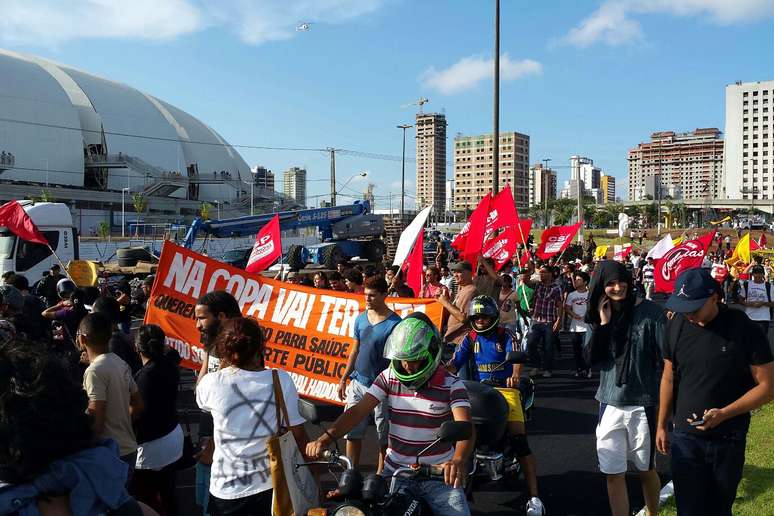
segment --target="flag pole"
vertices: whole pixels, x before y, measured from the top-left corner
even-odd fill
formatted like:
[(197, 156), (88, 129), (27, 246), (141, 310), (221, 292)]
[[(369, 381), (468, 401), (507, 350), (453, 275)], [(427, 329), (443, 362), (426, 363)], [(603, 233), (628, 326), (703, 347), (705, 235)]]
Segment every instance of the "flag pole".
[(62, 269), (70, 280), (74, 281), (68, 270), (66, 265), (64, 263), (51, 246), (52, 245), (48, 244), (47, 245), (52, 254), (59, 263)]

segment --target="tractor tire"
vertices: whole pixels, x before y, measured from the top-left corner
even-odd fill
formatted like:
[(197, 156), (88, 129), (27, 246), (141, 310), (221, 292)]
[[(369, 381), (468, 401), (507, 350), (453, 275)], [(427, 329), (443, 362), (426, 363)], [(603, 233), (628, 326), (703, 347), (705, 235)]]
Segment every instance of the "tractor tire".
[(140, 247), (128, 247), (126, 248), (120, 248), (116, 250), (116, 255), (119, 266), (124, 267), (132, 267), (137, 265), (138, 261), (152, 261), (152, 256), (147, 249)]
[(365, 258), (371, 262), (381, 263), (385, 255), (386, 251), (386, 247), (383, 241), (379, 240), (374, 240), (364, 245), (365, 251)]
[(338, 263), (342, 262), (345, 258), (343, 253), (338, 245), (333, 244), (324, 248), (321, 253), (320, 262), (326, 269), (333, 270), (337, 268)]
[(306, 264), (303, 260), (303, 246), (299, 245), (291, 245), (288, 251), (287, 256), (287, 264), (292, 271), (298, 271), (304, 268)]

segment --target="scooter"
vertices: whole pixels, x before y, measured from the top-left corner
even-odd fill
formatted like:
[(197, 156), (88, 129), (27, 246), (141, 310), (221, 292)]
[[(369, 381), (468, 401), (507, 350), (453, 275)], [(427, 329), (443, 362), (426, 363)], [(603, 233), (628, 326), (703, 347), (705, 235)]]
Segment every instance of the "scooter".
[[(388, 486), (386, 477), (373, 473), (364, 478), (360, 472), (353, 468), (350, 460), (335, 450), (324, 451), (319, 460), (295, 464), (296, 468), (315, 466), (325, 466), (332, 475), (335, 470), (343, 470), (337, 481), (337, 496), (328, 507), (313, 508), (307, 512), (307, 516), (432, 516), (432, 508), (413, 491), (410, 486), (404, 490), (400, 490), (400, 479), (409, 479), (414, 481), (443, 480), (443, 467), (419, 464), (419, 458), (438, 443), (444, 442), (451, 443), (470, 438), (473, 426), (470, 422), (448, 421), (442, 424), (435, 441), (418, 454), (414, 466), (398, 468), (392, 472)], [(319, 419), (311, 403), (299, 403), (300, 414), (311, 423), (319, 424)]]
[[(472, 419), (476, 429), (475, 457), (470, 474), (469, 493), (476, 487), (472, 484), (481, 481), (499, 481), (504, 478), (510, 483), (517, 481), (521, 473), (521, 467), (515, 455), (508, 445), (507, 438), (507, 420), (509, 408), (505, 398), (494, 387), (505, 387), (494, 380), (487, 380), (482, 382), (464, 381), (471, 404)], [(534, 382), (528, 377), (521, 377), (519, 387), (525, 418), (532, 414), (535, 392)], [(512, 351), (506, 354), (506, 359), (492, 370), (498, 371), (508, 364), (526, 363), (527, 359), (526, 353), (521, 351)]]

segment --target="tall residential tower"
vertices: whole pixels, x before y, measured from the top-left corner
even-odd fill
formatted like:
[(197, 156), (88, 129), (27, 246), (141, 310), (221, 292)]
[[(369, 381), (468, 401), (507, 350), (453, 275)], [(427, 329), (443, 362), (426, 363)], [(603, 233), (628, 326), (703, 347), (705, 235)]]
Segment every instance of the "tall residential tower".
[(432, 204), (434, 213), (442, 213), (446, 204), (446, 132), (447, 124), (445, 115), (437, 113), (418, 113), (416, 117), (415, 127), (416, 135), (416, 208), (421, 209)]

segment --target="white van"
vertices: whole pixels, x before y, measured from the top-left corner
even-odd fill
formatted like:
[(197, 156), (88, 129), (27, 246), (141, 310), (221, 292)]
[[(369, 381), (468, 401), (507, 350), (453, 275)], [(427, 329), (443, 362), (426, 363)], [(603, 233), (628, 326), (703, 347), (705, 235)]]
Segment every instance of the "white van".
[[(79, 255), (77, 235), (68, 206), (62, 203), (34, 202), (26, 199), (19, 202), (65, 265), (71, 260), (77, 260)], [(46, 246), (22, 240), (12, 233), (5, 227), (0, 226), (0, 273), (11, 271), (24, 275), (31, 285), (40, 280), (44, 272), (48, 270), (54, 263), (58, 263)]]

